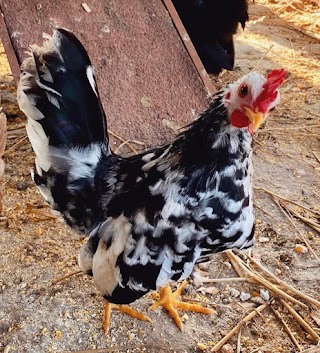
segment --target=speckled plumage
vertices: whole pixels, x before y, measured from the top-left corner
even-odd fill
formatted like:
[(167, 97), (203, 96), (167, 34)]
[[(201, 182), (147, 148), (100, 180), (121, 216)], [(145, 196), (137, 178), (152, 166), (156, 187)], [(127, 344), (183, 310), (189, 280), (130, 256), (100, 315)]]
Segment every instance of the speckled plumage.
[(21, 108), (29, 118), (27, 130), (36, 155), (36, 166), (32, 177), (43, 195), (53, 208), (59, 211), (70, 226), (88, 236), (87, 244), (80, 250), (79, 263), (83, 271), (93, 276), (96, 285), (106, 299), (114, 303), (130, 303), (150, 290), (165, 285), (171, 280), (180, 281), (190, 275), (196, 262), (205, 260), (209, 254), (231, 248), (247, 248), (253, 244), (254, 226), (252, 191), (252, 174), (250, 121), (241, 129), (230, 124), (230, 114), (237, 110), (236, 100), (230, 98), (229, 92), (235, 93), (243, 82), (252, 82), (251, 100), (255, 100), (260, 92), (265, 89), (265, 79), (253, 72), (217, 95), (208, 109), (170, 144), (127, 158), (120, 157), (111, 152), (109, 148), (105, 117), (98, 95), (89, 58), (80, 43), (71, 33), (61, 29), (54, 32), (53, 38), (48, 38), (44, 48), (32, 47), (33, 54), (22, 66), (22, 74), (18, 90), (18, 100)]

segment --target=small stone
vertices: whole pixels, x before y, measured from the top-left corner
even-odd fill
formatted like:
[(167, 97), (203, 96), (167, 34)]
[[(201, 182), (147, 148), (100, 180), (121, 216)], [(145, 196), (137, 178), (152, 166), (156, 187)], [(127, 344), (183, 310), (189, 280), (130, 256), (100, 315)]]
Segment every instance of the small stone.
[(201, 292), (203, 294), (207, 294), (214, 295), (218, 293), (219, 291), (219, 289), (213, 286), (209, 287), (205, 287), (203, 286), (199, 288), (198, 287), (197, 292)]
[(270, 241), (270, 238), (266, 237), (261, 237), (258, 239), (260, 243), (266, 243)]
[(222, 301), (222, 303), (226, 305), (229, 304), (231, 303), (229, 302), (231, 302), (229, 298), (223, 298)]
[(19, 182), (16, 185), (16, 189), (19, 191), (25, 191), (29, 186), (30, 188), (30, 184), (23, 181)]
[(84, 10), (88, 13), (91, 13), (91, 10), (87, 3), (82, 3), (82, 6)]
[(197, 348), (203, 351), (207, 349), (207, 346), (205, 344), (201, 343), (197, 343)]
[(308, 251), (307, 247), (301, 244), (296, 244), (295, 248), (295, 252), (300, 254), (304, 254), (308, 252)]
[(182, 322), (186, 322), (189, 318), (189, 316), (185, 313), (181, 318)]
[(221, 353), (233, 353), (234, 351), (233, 347), (229, 344), (224, 344), (226, 345), (222, 346), (221, 351)]
[(198, 287), (198, 286), (202, 286), (203, 284), (203, 278), (199, 272), (198, 271), (194, 271), (192, 275), (192, 277), (194, 285)]
[(106, 24), (101, 28), (101, 32), (106, 33), (110, 33), (110, 29), (108, 25)]
[(229, 292), (231, 296), (231, 297), (236, 298), (240, 296), (240, 291), (235, 288), (230, 288), (230, 292)]
[(260, 292), (260, 296), (264, 301), (268, 301), (270, 299), (270, 295), (268, 291), (269, 290), (261, 289)]
[(133, 333), (129, 332), (128, 335), (128, 340), (130, 341), (134, 339), (135, 335)]
[(257, 297), (253, 297), (251, 300), (252, 303), (259, 305), (265, 304), (265, 301), (259, 296)]
[(309, 239), (309, 240), (313, 240), (315, 238), (315, 234), (313, 232), (309, 231), (308, 230), (307, 235)]
[(240, 295), (240, 300), (242, 301), (246, 301), (250, 299), (251, 297), (251, 295), (250, 294), (245, 292), (241, 292)]
[(275, 268), (275, 273), (278, 277), (282, 272), (281, 270), (277, 268), (276, 270)]
[(62, 337), (62, 332), (59, 330), (57, 330), (55, 334), (55, 338), (56, 340), (60, 340)]

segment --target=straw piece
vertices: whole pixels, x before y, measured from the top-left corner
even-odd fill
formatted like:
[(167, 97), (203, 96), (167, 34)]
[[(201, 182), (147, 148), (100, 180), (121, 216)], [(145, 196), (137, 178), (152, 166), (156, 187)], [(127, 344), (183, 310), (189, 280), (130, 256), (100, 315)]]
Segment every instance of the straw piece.
[(243, 325), (247, 323), (259, 313), (263, 311), (269, 304), (270, 303), (266, 303), (259, 306), (259, 307), (255, 309), (251, 312), (234, 327), (229, 333), (225, 336), (213, 347), (212, 352), (218, 352), (221, 347), (236, 333), (238, 332)]

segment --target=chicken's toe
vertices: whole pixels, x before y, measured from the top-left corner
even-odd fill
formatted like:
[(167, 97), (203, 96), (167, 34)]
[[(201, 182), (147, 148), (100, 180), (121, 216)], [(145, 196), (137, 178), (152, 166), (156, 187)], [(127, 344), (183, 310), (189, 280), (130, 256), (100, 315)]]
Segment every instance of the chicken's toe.
[(127, 305), (120, 305), (111, 303), (107, 301), (105, 305), (105, 310), (104, 329), (105, 334), (109, 333), (110, 324), (111, 310), (114, 309), (119, 310), (119, 311), (128, 315), (134, 318), (136, 318), (142, 321), (147, 321), (152, 322), (150, 318), (147, 316), (132, 308)]
[(180, 309), (186, 311), (191, 311), (206, 314), (212, 313), (211, 309), (203, 307), (201, 305), (185, 303), (181, 301), (177, 300), (177, 299), (181, 294), (185, 287), (187, 283), (186, 281), (183, 281), (176, 291), (172, 293), (171, 287), (168, 285), (164, 287), (159, 290), (160, 297), (148, 310), (154, 310), (160, 306), (164, 307), (169, 313), (174, 320), (179, 329), (182, 331), (183, 325), (178, 313), (176, 309)]

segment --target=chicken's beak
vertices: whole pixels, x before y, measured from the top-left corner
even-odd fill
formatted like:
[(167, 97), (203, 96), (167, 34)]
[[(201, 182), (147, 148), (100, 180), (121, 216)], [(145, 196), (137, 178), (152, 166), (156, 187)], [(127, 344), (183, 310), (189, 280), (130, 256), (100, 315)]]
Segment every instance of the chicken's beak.
[(252, 124), (254, 132), (258, 130), (264, 119), (264, 114), (258, 111), (256, 112), (251, 109), (248, 107), (244, 107), (244, 110), (245, 114), (248, 118)]

